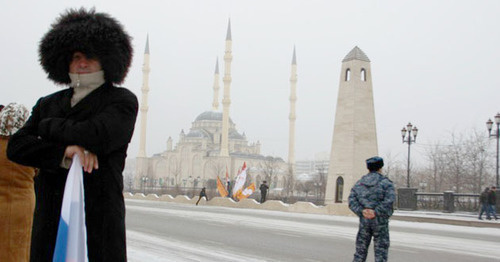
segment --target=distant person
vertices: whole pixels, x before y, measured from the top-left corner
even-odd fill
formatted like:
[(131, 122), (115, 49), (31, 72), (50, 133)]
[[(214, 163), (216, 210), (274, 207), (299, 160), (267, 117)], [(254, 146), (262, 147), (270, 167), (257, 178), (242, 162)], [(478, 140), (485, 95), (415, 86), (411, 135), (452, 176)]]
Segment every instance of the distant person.
[(230, 187), (231, 183), (230, 181), (227, 181), (227, 187), (228, 197), (231, 198), (232, 198), (231, 191), (231, 185)]
[(489, 192), (490, 191), (488, 187), (486, 187), (482, 193), (480, 195), (479, 199), (481, 206), (481, 208), (478, 219), (481, 220), (482, 220), (482, 214), (485, 213), (486, 213), (486, 217), (489, 221), (491, 219), (490, 214), (490, 210), (488, 202), (488, 198)]
[(0, 104), (0, 111), (4, 108), (4, 107), (5, 106)]
[(498, 218), (496, 214), (496, 186), (492, 186), (488, 194), (488, 203), (489, 207), (490, 217), (489, 219), (495, 218), (495, 220), (498, 220)]
[(198, 201), (196, 203), (197, 206), (198, 204), (203, 197), (205, 197), (206, 201), (208, 201), (208, 198), (206, 193), (206, 189), (207, 188), (203, 187), (200, 192)]
[(59, 16), (39, 42), (39, 61), (49, 78), (59, 86), (66, 86), (59, 91), (39, 99), (33, 108), (31, 116), (23, 127), (10, 138), (7, 153), (9, 159), (20, 164), (32, 166), (41, 169), (35, 180), (36, 204), (34, 215), (31, 251), (31, 261), (52, 261), (53, 257), (66, 178), (74, 155), (78, 155), (83, 168), (88, 255), (89, 261), (108, 261), (119, 262), (127, 260), (125, 218), (125, 205), (123, 195), (123, 172), (128, 145), (132, 137), (138, 110), (138, 102), (134, 93), (118, 85), (124, 81), (132, 60), (133, 51), (130, 37), (119, 22), (108, 14), (82, 8), (68, 10)]
[(265, 202), (266, 200), (267, 193), (269, 188), (267, 184), (266, 185), (267, 181), (263, 181), (263, 183), (261, 184), (259, 188), (261, 192), (261, 198), (260, 202), (261, 204)]
[(390, 244), (388, 220), (393, 213), (393, 203), (395, 200), (395, 191), (392, 181), (380, 173), (384, 164), (382, 158), (376, 156), (366, 160), (366, 162), (369, 173), (358, 180), (351, 190), (349, 198), (349, 207), (360, 219), (359, 228), (356, 240), (356, 253), (355, 251), (353, 262), (357, 262), (366, 261), (368, 250), (372, 237), (374, 238), (374, 243), (375, 262), (387, 261), (388, 257), (388, 249)]
[(35, 207), (34, 176), (35, 172), (34, 168), (20, 165), (13, 162), (7, 159), (6, 151), (10, 136), (18, 131), (24, 124), (29, 116), (29, 112), (27, 108), (20, 104), (14, 103), (9, 103), (4, 109), (0, 111), (0, 242), (0, 261), (29, 261), (30, 257), (30, 248), (33, 219), (33, 214)]

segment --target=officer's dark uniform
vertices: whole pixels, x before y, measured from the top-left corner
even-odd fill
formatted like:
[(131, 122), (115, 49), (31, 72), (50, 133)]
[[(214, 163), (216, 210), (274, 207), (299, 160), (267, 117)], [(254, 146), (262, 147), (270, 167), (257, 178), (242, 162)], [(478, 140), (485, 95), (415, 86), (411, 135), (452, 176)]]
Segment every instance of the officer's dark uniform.
[[(370, 173), (362, 177), (352, 188), (349, 198), (349, 208), (360, 217), (360, 222), (356, 242), (356, 251), (353, 261), (365, 261), (372, 236), (374, 238), (375, 246), (375, 261), (387, 261), (388, 248), (390, 243), (389, 238), (389, 230), (388, 226), (389, 218), (393, 212), (392, 206), (395, 199), (395, 193), (394, 186), (391, 180), (376, 171), (383, 167), (383, 159), (379, 157), (373, 157), (366, 161)], [(364, 218), (363, 213), (363, 209), (373, 209), (375, 212), (375, 218), (371, 219)]]
[(262, 181), (264, 182), (260, 185), (261, 196), (261, 200), (260, 203), (264, 203), (266, 200), (267, 192), (269, 188), (266, 184), (266, 181)]

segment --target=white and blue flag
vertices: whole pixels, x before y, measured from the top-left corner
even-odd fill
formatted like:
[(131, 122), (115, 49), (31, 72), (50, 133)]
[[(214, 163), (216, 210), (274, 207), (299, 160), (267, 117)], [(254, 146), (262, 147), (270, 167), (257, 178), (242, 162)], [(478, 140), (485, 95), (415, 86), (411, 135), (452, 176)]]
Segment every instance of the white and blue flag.
[(84, 197), (83, 176), (83, 172), (79, 157), (75, 154), (73, 158), (72, 164), (67, 177), (63, 199), (56, 242), (53, 259), (54, 262), (88, 262), (86, 229), (85, 220)]

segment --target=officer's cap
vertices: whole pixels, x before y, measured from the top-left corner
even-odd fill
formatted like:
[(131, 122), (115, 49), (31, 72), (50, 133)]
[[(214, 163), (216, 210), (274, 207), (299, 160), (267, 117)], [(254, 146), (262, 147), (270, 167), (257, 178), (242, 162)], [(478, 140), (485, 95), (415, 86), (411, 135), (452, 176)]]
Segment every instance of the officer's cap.
[(376, 171), (383, 167), (384, 165), (383, 159), (381, 157), (375, 156), (366, 160), (367, 168), (368, 169), (371, 171)]

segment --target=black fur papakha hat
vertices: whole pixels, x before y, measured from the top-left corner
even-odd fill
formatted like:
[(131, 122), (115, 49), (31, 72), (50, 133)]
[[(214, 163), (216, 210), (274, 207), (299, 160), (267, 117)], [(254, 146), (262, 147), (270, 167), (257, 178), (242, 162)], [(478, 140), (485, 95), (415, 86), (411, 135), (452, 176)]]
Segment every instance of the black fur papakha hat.
[(371, 158), (370, 158), (366, 160), (367, 168), (368, 170), (372, 171), (376, 171), (383, 167), (384, 165), (383, 159), (380, 157), (376, 156)]
[(105, 13), (96, 13), (94, 9), (87, 10), (82, 8), (80, 9), (70, 9), (65, 12), (51, 25), (50, 29), (43, 37), (40, 42), (39, 51), (39, 60), (43, 68), (48, 74), (48, 78), (59, 84), (69, 84), (71, 81), (68, 74), (71, 60), (74, 52), (80, 51), (88, 57), (98, 59), (104, 72), (105, 81), (119, 84), (123, 82), (127, 74), (132, 59), (133, 51), (131, 44), (131, 38), (125, 31), (122, 25), (112, 17)]

